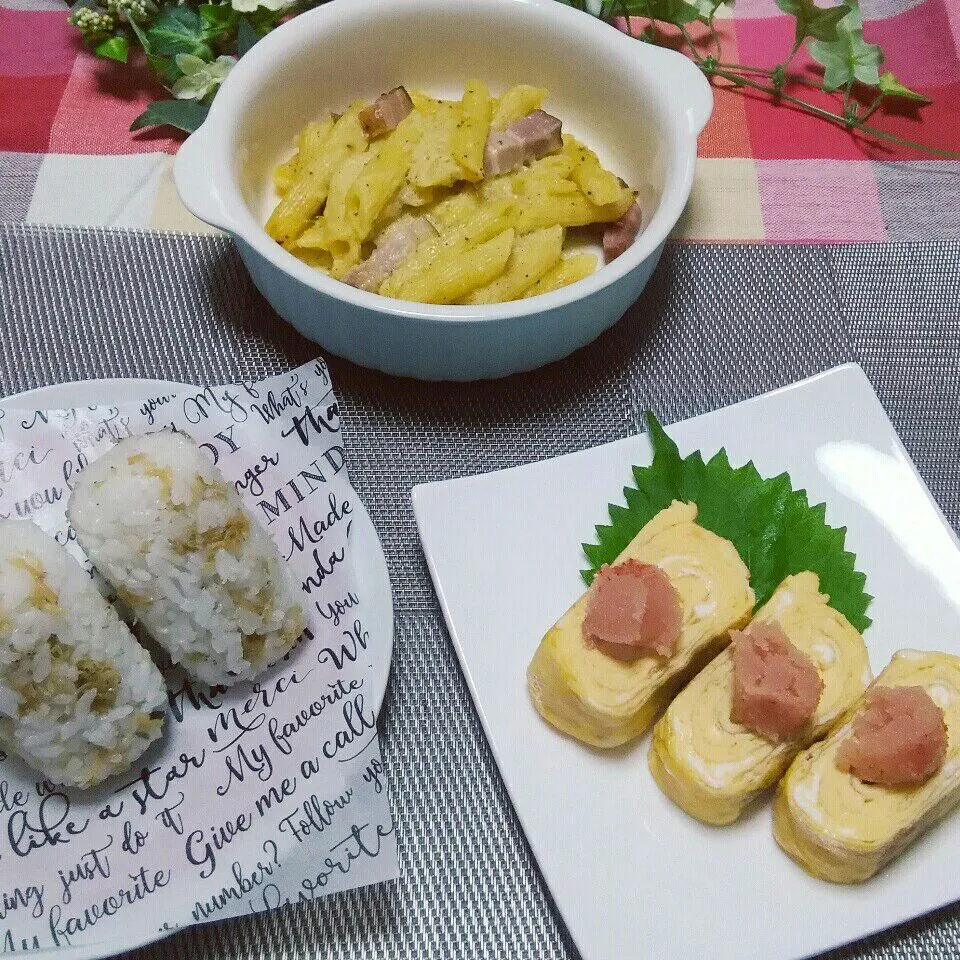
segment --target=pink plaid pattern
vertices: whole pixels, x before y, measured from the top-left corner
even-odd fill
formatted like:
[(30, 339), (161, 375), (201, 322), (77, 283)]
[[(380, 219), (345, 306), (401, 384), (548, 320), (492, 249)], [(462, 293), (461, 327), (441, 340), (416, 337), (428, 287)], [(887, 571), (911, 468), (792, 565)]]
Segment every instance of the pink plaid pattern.
[[(700, 164), (694, 198), (678, 234), (683, 239), (762, 239), (770, 242), (883, 240), (906, 237), (960, 237), (960, 162), (932, 159), (928, 153), (900, 145), (871, 142), (769, 98), (717, 82), (714, 115), (700, 139)], [(116, 155), (175, 152), (181, 139), (165, 130), (130, 133), (129, 124), (152, 100), (165, 95), (142, 59), (124, 66), (94, 59), (81, 45), (63, 10), (0, 8), (0, 150), (15, 158), (37, 154)], [(878, 125), (896, 135), (950, 151), (960, 151), (960, 2), (955, 0), (863, 0), (866, 40), (881, 44), (888, 56), (887, 66), (903, 82), (934, 100), (921, 111), (910, 105), (875, 116)], [(727, 62), (773, 66), (793, 42), (793, 23), (769, 0), (738, 0), (730, 15), (719, 21)], [(794, 64), (815, 80), (820, 69), (802, 50)], [(830, 102), (822, 92), (802, 87), (802, 95), (817, 104)], [(6, 205), (6, 209), (26, 210), (30, 197)], [(172, 186), (159, 192), (165, 204), (173, 202)], [(22, 191), (26, 177), (2, 185)], [(176, 219), (154, 213), (154, 222)]]
[(813, 192), (808, 189), (809, 161), (797, 160), (759, 160), (757, 164), (759, 190), (766, 239), (775, 242), (811, 242), (878, 241), (886, 239), (885, 224), (880, 205), (878, 186), (869, 161), (824, 161), (817, 191)]
[(75, 29), (67, 23), (67, 11), (7, 9), (0, 7), (0, 151), (93, 154), (123, 154), (161, 151), (174, 153), (180, 141), (168, 132), (131, 134), (128, 127), (150, 101), (165, 95), (143, 59), (125, 67), (92, 57), (84, 48)]

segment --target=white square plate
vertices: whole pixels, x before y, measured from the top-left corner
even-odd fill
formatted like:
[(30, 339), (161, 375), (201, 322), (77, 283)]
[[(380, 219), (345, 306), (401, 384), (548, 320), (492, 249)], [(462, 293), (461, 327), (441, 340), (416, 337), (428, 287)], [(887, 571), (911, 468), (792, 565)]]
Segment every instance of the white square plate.
[[(770, 804), (760, 805), (735, 826), (711, 829), (689, 818), (660, 793), (646, 767), (648, 738), (613, 752), (591, 751), (542, 722), (528, 699), (524, 672), (543, 634), (583, 591), (581, 542), (593, 540), (593, 524), (607, 521), (607, 501), (619, 502), (632, 465), (651, 462), (647, 437), (639, 436), (528, 466), (414, 488), (413, 503), (422, 542), (448, 627), (504, 781), (541, 869), (584, 960), (629, 960), (642, 957), (784, 960), (808, 956), (896, 924), (960, 898), (956, 853), (960, 846), (960, 815), (943, 823), (876, 878), (858, 887), (839, 887), (810, 878), (779, 850), (772, 838)], [(826, 501), (828, 523), (848, 527), (848, 548), (854, 551), (875, 600), (868, 611), (875, 621), (865, 637), (876, 672), (898, 648), (915, 647), (960, 652), (960, 546), (905, 452), (862, 370), (850, 364), (773, 393), (669, 427), (683, 455), (700, 448), (706, 458), (725, 445), (735, 466), (752, 458), (765, 477), (787, 470), (814, 502)]]

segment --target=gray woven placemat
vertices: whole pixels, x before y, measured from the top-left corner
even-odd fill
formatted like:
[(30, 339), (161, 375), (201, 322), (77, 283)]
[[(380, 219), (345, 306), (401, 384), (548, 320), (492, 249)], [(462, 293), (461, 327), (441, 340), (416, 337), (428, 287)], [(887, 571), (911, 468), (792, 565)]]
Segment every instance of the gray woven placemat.
[[(576, 958), (510, 807), (449, 644), (417, 540), (408, 496), (413, 483), (520, 464), (636, 433), (643, 409), (652, 406), (666, 423), (745, 398), (855, 358), (864, 366), (907, 446), (952, 525), (960, 524), (960, 242), (845, 247), (670, 246), (646, 293), (627, 318), (597, 343), (547, 370), (485, 385), (425, 385), (372, 374), (330, 357), (343, 412), (352, 477), (384, 540), (395, 593), (397, 632), (392, 680), (382, 724), (400, 837), (403, 876), (398, 881), (273, 914), (192, 929), (137, 954), (141, 960), (179, 957), (361, 960)], [(212, 238), (0, 225), (0, 396), (63, 380), (108, 376), (225, 380), (274, 374), (318, 352), (276, 318), (249, 283), (229, 240)], [(960, 956), (960, 908), (954, 907), (831, 955), (835, 958), (946, 958)]]

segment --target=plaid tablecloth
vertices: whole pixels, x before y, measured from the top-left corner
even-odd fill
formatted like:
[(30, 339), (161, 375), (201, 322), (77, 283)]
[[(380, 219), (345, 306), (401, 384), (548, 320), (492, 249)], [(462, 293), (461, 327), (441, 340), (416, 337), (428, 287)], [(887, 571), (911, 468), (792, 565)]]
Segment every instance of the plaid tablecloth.
[[(0, 0), (0, 220), (163, 229), (207, 230), (180, 205), (170, 177), (170, 158), (179, 143), (164, 131), (129, 132), (129, 124), (151, 100), (164, 95), (142, 60), (126, 66), (95, 59), (81, 47), (76, 31), (67, 24), (65, 0)], [(674, 235), (684, 240), (871, 241), (960, 237), (960, 161), (937, 160), (910, 148), (868, 146), (843, 130), (745, 91), (717, 88), (715, 113), (701, 139), (697, 178), (691, 202)], [(883, 45), (889, 67), (900, 80), (935, 101), (923, 110), (882, 117), (881, 125), (900, 136), (949, 150), (960, 151), (960, 2), (952, 0), (863, 0), (866, 39)], [(739, 0), (721, 23), (726, 61), (773, 66), (791, 46), (793, 26), (771, 0)]]

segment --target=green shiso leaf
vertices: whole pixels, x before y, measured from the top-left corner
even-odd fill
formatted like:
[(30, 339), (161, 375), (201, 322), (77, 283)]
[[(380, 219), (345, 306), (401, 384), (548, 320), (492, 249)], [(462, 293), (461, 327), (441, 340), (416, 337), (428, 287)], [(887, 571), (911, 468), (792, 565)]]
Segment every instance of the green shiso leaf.
[(830, 596), (830, 605), (843, 614), (861, 632), (872, 623), (865, 613), (872, 598), (865, 591), (865, 575), (855, 570), (855, 556), (845, 549), (846, 528), (832, 528), (825, 522), (825, 504), (810, 505), (805, 490), (795, 490), (788, 474), (763, 479), (751, 461), (735, 469), (723, 448), (706, 463), (699, 451), (682, 458), (676, 445), (650, 411), (645, 415), (654, 454), (650, 467), (633, 466), (633, 484), (623, 489), (625, 504), (609, 504), (610, 523), (596, 526), (597, 543), (582, 545), (591, 568), (581, 572), (588, 585), (602, 565), (611, 563), (654, 516), (676, 500), (698, 505), (698, 524), (733, 543), (749, 570), (758, 607), (765, 603), (785, 576), (808, 570), (819, 575), (821, 590)]

